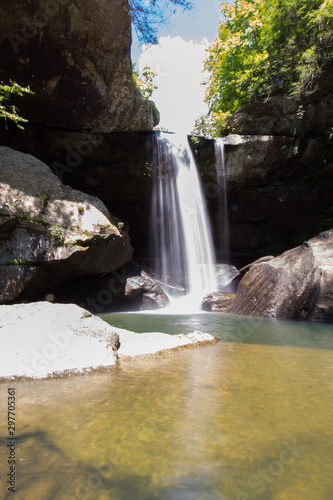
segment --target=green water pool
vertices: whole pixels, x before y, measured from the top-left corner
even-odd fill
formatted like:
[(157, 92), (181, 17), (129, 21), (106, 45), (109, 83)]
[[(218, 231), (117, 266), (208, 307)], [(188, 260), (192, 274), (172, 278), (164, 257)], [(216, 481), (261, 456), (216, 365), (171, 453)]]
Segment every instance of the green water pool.
[[(215, 334), (224, 341), (213, 345), (184, 349), (149, 360), (123, 362), (109, 372), (40, 381), (5, 382), (0, 384), (0, 412), (1, 459), (0, 499), (31, 500), (59, 499), (126, 500), (332, 500), (333, 493), (333, 325), (272, 321), (205, 314), (178, 316), (135, 314), (115, 314), (104, 318), (112, 324), (139, 331), (168, 331), (178, 333), (200, 330)], [(8, 386), (16, 390), (17, 436), (16, 458), (17, 462), (16, 495), (7, 490), (6, 478), (8, 463), (6, 412)]]

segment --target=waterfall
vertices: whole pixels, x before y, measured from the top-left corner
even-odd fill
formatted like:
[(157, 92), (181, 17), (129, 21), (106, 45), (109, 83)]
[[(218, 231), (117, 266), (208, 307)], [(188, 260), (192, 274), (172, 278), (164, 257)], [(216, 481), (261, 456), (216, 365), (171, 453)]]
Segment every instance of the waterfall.
[(218, 229), (217, 256), (219, 262), (228, 263), (229, 259), (229, 230), (228, 217), (227, 194), (226, 169), (225, 166), (225, 153), (224, 155), (225, 141), (223, 138), (216, 138), (214, 144), (216, 163), (216, 172), (218, 187)]
[(199, 177), (191, 150), (186, 136), (159, 133), (154, 135), (153, 142), (153, 160), (155, 171), (155, 176), (152, 203), (152, 224), (151, 228), (153, 251), (156, 261), (155, 266), (158, 279), (172, 287), (185, 289), (188, 303), (192, 308), (199, 307), (201, 300), (204, 295), (217, 289), (214, 266), (215, 261), (210, 228), (205, 202)]

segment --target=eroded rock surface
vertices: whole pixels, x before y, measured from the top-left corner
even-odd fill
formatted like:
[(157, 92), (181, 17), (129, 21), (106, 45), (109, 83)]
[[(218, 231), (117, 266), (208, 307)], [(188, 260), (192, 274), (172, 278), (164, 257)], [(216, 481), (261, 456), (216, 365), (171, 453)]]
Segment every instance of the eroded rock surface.
[(333, 320), (333, 230), (321, 233), (316, 237), (305, 242), (300, 246), (284, 253), (278, 257), (262, 262), (253, 265), (240, 282), (237, 297), (227, 311), (233, 314), (251, 315), (285, 319)]
[[(266, 136), (230, 135), (225, 138), (224, 154), (227, 183), (227, 195), (230, 251), (231, 261), (241, 268), (250, 261), (271, 254), (279, 254), (332, 227), (333, 167), (333, 143), (328, 140), (328, 136), (297, 138), (293, 141), (291, 137), (277, 136)], [(201, 139), (198, 143), (193, 144), (207, 202), (216, 248), (222, 253), (219, 235), (221, 230), (218, 182), (214, 169), (215, 159), (213, 141)]]
[(109, 214), (103, 203), (98, 199), (64, 185), (45, 164), (33, 157), (2, 146), (0, 152), (0, 259), (1, 279), (0, 298), (1, 302), (9, 302), (20, 296), (30, 299), (41, 293), (48, 293), (51, 287), (79, 275), (94, 275), (108, 272), (121, 267), (131, 259), (132, 251), (128, 235), (125, 231), (121, 231), (110, 221)]

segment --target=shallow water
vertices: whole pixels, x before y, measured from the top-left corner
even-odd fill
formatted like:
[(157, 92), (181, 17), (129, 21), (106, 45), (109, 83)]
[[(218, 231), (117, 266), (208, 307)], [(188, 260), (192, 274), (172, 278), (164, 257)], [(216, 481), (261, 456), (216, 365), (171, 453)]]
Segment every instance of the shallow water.
[[(15, 496), (7, 490), (3, 473), (0, 480), (0, 498), (20, 500), (76, 499), (117, 500), (331, 500), (333, 496), (333, 325), (267, 321), (202, 314), (197, 316), (164, 318), (164, 322), (174, 325), (174, 333), (198, 330), (207, 331), (217, 330), (226, 341), (212, 345), (176, 351), (149, 361), (122, 362), (110, 372), (43, 381), (7, 383), (0, 384), (0, 445), (1, 470), (7, 473), (6, 422), (7, 388), (14, 386), (16, 390), (17, 445), (16, 454), (18, 466)], [(140, 329), (140, 322), (150, 323), (153, 332), (161, 317), (137, 315), (113, 315), (112, 322), (131, 328), (131, 321)]]
[(163, 313), (158, 314), (144, 313), (117, 313), (100, 315), (103, 319), (112, 325), (141, 333), (158, 331), (171, 334), (190, 333), (196, 330), (208, 333), (222, 340), (235, 342), (293, 346), (302, 347), (333, 349), (333, 324), (274, 320), (251, 317), (237, 317), (220, 313), (202, 313), (182, 315), (168, 314)]

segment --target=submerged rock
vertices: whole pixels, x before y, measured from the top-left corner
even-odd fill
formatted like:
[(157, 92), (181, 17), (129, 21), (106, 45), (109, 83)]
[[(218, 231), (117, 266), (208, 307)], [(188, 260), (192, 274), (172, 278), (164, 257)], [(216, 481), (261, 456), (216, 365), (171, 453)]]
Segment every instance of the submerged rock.
[(0, 152), (0, 263), (1, 275), (0, 302), (6, 303), (18, 298), (32, 299), (41, 294), (50, 292), (54, 286), (78, 275), (93, 275), (117, 269), (130, 260), (133, 251), (127, 233), (119, 230), (110, 220), (110, 216), (104, 204), (98, 199), (64, 185), (45, 164), (33, 157), (2, 146)]
[(322, 233), (299, 246), (284, 253), (278, 257), (266, 261), (253, 264), (240, 282), (236, 299), (226, 311), (230, 313), (235, 314), (263, 316), (284, 319), (306, 319), (314, 321), (333, 320), (333, 229)]

